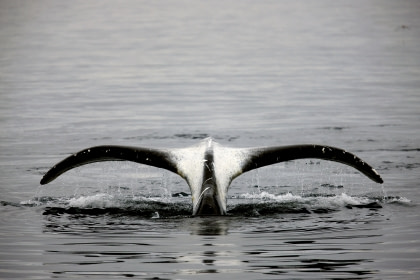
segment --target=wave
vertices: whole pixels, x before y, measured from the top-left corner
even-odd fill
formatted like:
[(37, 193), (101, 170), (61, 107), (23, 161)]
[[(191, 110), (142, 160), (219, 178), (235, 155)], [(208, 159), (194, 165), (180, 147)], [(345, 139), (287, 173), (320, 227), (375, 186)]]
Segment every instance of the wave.
[[(148, 218), (167, 218), (191, 216), (192, 210), (191, 197), (184, 193), (178, 193), (168, 197), (123, 196), (118, 194), (99, 193), (91, 195), (85, 195), (77, 197), (39, 197), (19, 203), (19, 206), (34, 207), (43, 207), (43, 215), (60, 215), (65, 214), (134, 216)], [(229, 197), (227, 211), (230, 216), (261, 216), (291, 213), (326, 213), (348, 209), (358, 208), (379, 209), (385, 204), (411, 205), (411, 201), (403, 197), (383, 197), (353, 196), (345, 193), (329, 195), (312, 194), (300, 195), (290, 193), (276, 194), (263, 191), (255, 193), (247, 193)], [(6, 205), (6, 201), (1, 204)]]

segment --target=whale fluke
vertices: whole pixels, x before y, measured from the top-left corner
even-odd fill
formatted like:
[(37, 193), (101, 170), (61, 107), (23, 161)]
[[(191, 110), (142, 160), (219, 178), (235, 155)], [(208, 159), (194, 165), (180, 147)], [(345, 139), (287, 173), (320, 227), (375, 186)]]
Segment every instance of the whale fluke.
[(52, 181), (62, 174), (71, 169), (87, 164), (104, 161), (130, 161), (165, 169), (177, 173), (176, 163), (172, 159), (168, 151), (137, 147), (107, 145), (105, 146), (98, 146), (85, 149), (74, 154), (64, 159), (49, 170), (43, 177), (40, 183), (43, 185)]
[(255, 148), (248, 149), (249, 156), (242, 168), (243, 173), (253, 169), (281, 162), (299, 159), (309, 158), (320, 159), (342, 163), (350, 166), (356, 169), (377, 183), (384, 183), (377, 171), (357, 156), (342, 149), (323, 145), (307, 145), (297, 145), (273, 147)]
[(193, 215), (226, 215), (226, 204), (228, 188), (233, 179), (245, 172), (261, 167), (286, 161), (307, 158), (313, 158), (339, 162), (353, 167), (377, 183), (383, 183), (382, 179), (375, 169), (353, 154), (338, 148), (321, 145), (301, 145), (270, 147), (244, 148), (230, 148), (221, 146), (211, 138), (207, 138), (195, 146), (179, 149), (157, 149), (137, 147), (117, 146), (99, 146), (85, 149), (66, 158), (58, 163), (47, 172), (40, 181), (42, 185), (50, 182), (70, 169), (91, 163), (103, 161), (119, 161), (124, 160), (166, 169), (179, 175), (186, 180), (190, 188), (193, 202)]

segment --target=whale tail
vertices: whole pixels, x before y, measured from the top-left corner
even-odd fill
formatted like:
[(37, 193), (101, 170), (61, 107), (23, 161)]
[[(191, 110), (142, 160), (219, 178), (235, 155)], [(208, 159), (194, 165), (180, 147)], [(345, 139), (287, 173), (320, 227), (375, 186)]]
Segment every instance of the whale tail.
[(62, 174), (71, 169), (87, 164), (104, 161), (130, 161), (165, 169), (175, 173), (185, 179), (190, 187), (193, 203), (194, 214), (198, 213), (226, 213), (226, 195), (230, 184), (237, 176), (248, 171), (265, 166), (291, 160), (313, 158), (339, 162), (353, 167), (372, 180), (378, 183), (383, 183), (382, 178), (374, 168), (355, 155), (335, 147), (319, 145), (301, 145), (270, 147), (248, 148), (230, 148), (222, 147), (209, 139), (199, 145), (182, 149), (157, 149), (121, 146), (99, 146), (85, 149), (66, 158), (58, 163), (47, 172), (39, 183), (43, 185), (49, 183)]

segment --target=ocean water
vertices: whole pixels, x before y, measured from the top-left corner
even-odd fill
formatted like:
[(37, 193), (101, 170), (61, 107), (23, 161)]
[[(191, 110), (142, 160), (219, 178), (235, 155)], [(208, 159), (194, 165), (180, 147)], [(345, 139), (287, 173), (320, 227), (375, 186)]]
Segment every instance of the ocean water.
[[(420, 2), (414, 1), (117, 1), (11, 1), (0, 1), (0, 279), (7, 279), (222, 279), (418, 279), (420, 275), (420, 184)], [(106, 144), (174, 148), (186, 147), (211, 136), (223, 146), (246, 147), (313, 143), (340, 147), (360, 156), (381, 174), (385, 184), (376, 184), (346, 165), (313, 159), (292, 161), (262, 168), (244, 174), (233, 181), (228, 194), (228, 215), (223, 217), (193, 217), (189, 187), (180, 177), (165, 170), (127, 162), (96, 163), (71, 170), (43, 187), (38, 183), (45, 172), (64, 157), (87, 147)]]

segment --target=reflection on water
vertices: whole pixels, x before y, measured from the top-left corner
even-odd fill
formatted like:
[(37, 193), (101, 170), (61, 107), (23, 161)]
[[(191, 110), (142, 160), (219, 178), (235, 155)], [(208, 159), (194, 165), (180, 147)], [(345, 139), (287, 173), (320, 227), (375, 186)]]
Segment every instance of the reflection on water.
[[(383, 237), (378, 225), (386, 219), (380, 209), (355, 208), (345, 209), (331, 213), (317, 213), (307, 214), (297, 213), (255, 217), (226, 216), (190, 217), (190, 216), (159, 219), (101, 214), (92, 215), (88, 214), (70, 213), (44, 215), (44, 234), (55, 235), (54, 244), (47, 244), (43, 255), (47, 260), (44, 265), (56, 275), (67, 277), (82, 275), (99, 278), (109, 276), (105, 271), (112, 267), (114, 277), (163, 277), (169, 274), (178, 277), (193, 277), (198, 275), (227, 273), (233, 276), (239, 273), (250, 272), (264, 275), (264, 279), (275, 279), (280, 275), (307, 278), (312, 273), (317, 272), (325, 279), (368, 279), (379, 272), (369, 264), (376, 261), (371, 258), (372, 250)], [(119, 271), (120, 263), (131, 270)]]
[(224, 235), (228, 234), (228, 231), (230, 222), (230, 218), (226, 217), (214, 216), (210, 216), (208, 217), (197, 217), (191, 220), (189, 227), (191, 234), (198, 235), (210, 236), (215, 235)]

